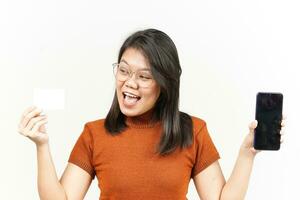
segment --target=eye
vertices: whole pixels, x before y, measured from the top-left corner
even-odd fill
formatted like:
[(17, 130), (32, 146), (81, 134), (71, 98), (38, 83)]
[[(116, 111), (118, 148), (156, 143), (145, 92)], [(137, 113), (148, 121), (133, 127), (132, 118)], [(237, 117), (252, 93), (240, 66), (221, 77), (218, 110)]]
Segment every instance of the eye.
[(124, 68), (126, 67), (120, 66), (119, 68), (119, 72), (122, 74), (128, 74), (129, 73), (128, 69)]
[(149, 75), (145, 74), (140, 74), (139, 77), (141, 80), (145, 80), (146, 81), (151, 79), (153, 78)]

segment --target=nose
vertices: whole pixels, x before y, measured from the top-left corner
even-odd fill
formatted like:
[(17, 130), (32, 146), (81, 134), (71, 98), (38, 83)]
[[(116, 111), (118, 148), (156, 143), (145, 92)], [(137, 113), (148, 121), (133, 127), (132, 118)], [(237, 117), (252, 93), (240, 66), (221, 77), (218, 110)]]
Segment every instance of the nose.
[(125, 85), (128, 87), (136, 89), (138, 88), (138, 85), (135, 78), (135, 74), (131, 74), (131, 76), (126, 80)]

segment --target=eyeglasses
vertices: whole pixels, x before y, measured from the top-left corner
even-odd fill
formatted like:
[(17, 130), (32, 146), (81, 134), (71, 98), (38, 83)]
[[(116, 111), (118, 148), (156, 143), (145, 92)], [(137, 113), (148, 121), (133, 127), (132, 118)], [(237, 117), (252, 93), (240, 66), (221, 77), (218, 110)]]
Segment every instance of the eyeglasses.
[(134, 73), (135, 75), (135, 80), (138, 84), (141, 87), (145, 88), (150, 87), (153, 83), (154, 82), (153, 79), (151, 72), (147, 70), (138, 70), (134, 72), (130, 70), (128, 65), (121, 63), (115, 63), (114, 62), (113, 67), (115, 78), (119, 81), (124, 82), (131, 78)]

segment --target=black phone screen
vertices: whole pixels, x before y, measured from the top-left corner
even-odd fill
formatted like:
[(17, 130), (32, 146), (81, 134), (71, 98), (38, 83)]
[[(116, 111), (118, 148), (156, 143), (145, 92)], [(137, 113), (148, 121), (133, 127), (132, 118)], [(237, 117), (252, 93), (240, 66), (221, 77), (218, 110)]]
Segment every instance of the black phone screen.
[(258, 122), (258, 125), (254, 131), (254, 148), (260, 150), (280, 150), (280, 133), (281, 127), (282, 113), (283, 95), (280, 93), (258, 93), (256, 99), (256, 110), (255, 117)]

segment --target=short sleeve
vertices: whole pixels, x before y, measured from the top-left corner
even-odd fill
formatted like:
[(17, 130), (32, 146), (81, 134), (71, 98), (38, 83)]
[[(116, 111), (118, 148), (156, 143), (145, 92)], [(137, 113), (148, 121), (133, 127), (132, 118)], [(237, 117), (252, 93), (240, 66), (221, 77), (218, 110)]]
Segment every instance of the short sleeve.
[(91, 175), (92, 179), (94, 179), (95, 175), (95, 173), (92, 160), (93, 150), (93, 139), (89, 128), (87, 124), (85, 124), (84, 129), (79, 137), (76, 142), (70, 155), (68, 162), (69, 162), (76, 165), (84, 170)]
[(220, 156), (211, 138), (207, 129), (206, 123), (204, 123), (204, 124), (198, 133), (196, 133), (195, 139), (196, 155), (195, 162), (192, 171), (191, 176), (193, 177), (203, 170), (211, 164), (220, 158)]

